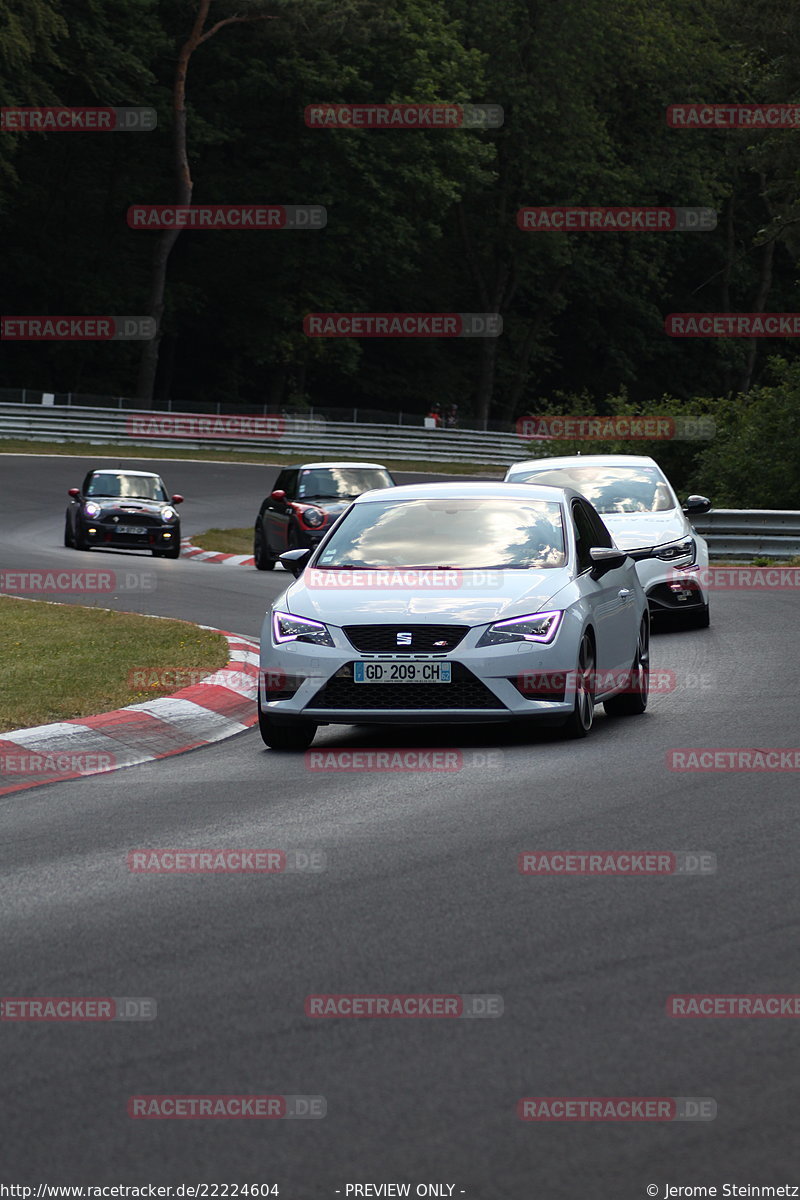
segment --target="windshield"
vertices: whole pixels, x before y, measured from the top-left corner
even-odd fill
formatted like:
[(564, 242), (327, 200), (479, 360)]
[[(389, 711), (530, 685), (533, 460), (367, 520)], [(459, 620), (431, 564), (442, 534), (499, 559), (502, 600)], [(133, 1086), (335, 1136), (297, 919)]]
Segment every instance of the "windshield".
[(383, 568), (429, 567), (475, 568), (544, 568), (565, 566), (566, 558), (561, 506), (558, 502), (532, 500), (528, 502), (491, 497), (391, 501), (356, 504), (327, 543), (315, 567), (340, 566)]
[(165, 501), (169, 499), (162, 481), (159, 476), (144, 476), (111, 472), (104, 472), (95, 475), (90, 479), (86, 491), (87, 496), (156, 500), (154, 501)]
[(352, 498), (366, 491), (394, 486), (391, 477), (387, 471), (380, 468), (333, 467), (329, 468), (305, 469), (300, 471), (297, 494), (298, 499), (324, 498), (333, 499), (343, 499)]
[(507, 482), (544, 484), (572, 488), (586, 497), (600, 514), (661, 512), (675, 507), (675, 501), (665, 480), (655, 468), (647, 466), (590, 466), (586, 465), (553, 469), (528, 469), (509, 478)]

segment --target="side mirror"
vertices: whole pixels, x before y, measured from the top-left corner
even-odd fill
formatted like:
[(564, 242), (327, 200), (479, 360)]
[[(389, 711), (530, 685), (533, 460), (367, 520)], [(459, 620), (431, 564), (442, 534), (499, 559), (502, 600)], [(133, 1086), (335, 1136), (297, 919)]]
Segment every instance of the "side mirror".
[(686, 503), (683, 509), (684, 514), (689, 515), (697, 515), (708, 512), (712, 508), (712, 503), (708, 498), (697, 495), (690, 495), (687, 499)]
[(73, 498), (78, 498), (80, 495), (80, 489), (76, 487), (71, 487), (73, 488), (68, 489), (68, 495)]
[(270, 499), (279, 502), (285, 500), (286, 494), (283, 489), (275, 489), (271, 494)]
[(177, 493), (172, 496), (171, 501), (172, 504), (177, 505), (183, 503), (184, 499), (184, 496)]
[(278, 560), (296, 579), (301, 574), (306, 565), (308, 559), (312, 552), (310, 548), (301, 548), (287, 551), (278, 556)]
[(594, 565), (591, 570), (591, 577), (598, 580), (609, 571), (624, 565), (627, 555), (623, 552), (611, 547), (592, 547), (589, 552)]

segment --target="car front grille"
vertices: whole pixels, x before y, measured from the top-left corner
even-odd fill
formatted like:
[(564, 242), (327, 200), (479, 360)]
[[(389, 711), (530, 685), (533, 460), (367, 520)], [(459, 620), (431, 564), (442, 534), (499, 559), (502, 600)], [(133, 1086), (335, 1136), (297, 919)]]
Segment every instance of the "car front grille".
[[(446, 653), (458, 645), (469, 630), (469, 626), (421, 624), (406, 623), (402, 624), (377, 624), (344, 626), (344, 632), (354, 647), (364, 653), (399, 650), (414, 652)], [(401, 636), (410, 634), (410, 640), (398, 640)]]
[[(353, 665), (351, 662), (326, 684), (306, 706), (312, 709), (368, 709), (381, 710), (388, 709), (411, 710), (427, 709), (446, 710), (464, 709), (489, 710), (504, 709), (504, 705), (476, 676), (460, 663), (451, 663), (451, 684), (418, 684), (414, 683), (360, 684), (353, 683)], [(347, 677), (343, 677), (342, 671), (347, 671)]]

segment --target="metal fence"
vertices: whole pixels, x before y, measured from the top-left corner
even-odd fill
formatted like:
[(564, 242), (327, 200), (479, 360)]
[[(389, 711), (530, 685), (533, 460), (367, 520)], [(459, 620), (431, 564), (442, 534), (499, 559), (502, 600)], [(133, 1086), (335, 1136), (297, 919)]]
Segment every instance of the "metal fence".
[(778, 559), (787, 559), (800, 555), (800, 511), (717, 509), (692, 520), (692, 524), (707, 540), (712, 558), (747, 559), (760, 556)]
[(59, 442), (81, 442), (96, 445), (149, 445), (162, 448), (213, 449), (267, 453), (383, 458), (422, 462), (462, 462), (498, 472), (520, 459), (531, 457), (528, 441), (514, 434), (460, 429), (424, 428), (420, 417), (418, 426), (337, 422), (318, 416), (298, 417), (256, 413), (243, 415), (183, 413), (39, 404), (0, 404), (0, 437)]

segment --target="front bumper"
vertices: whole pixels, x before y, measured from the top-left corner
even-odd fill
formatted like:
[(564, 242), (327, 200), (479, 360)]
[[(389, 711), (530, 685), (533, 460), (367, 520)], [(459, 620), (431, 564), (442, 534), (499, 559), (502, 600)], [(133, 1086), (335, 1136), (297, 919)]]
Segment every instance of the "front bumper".
[(85, 520), (83, 530), (84, 535), (89, 545), (105, 546), (110, 548), (155, 549), (167, 548), (180, 543), (180, 525), (153, 525), (143, 526), (145, 533), (130, 534), (120, 533), (117, 526), (113, 523), (100, 521), (94, 522)]
[[(485, 628), (470, 629), (460, 644), (448, 653), (396, 652), (359, 653), (339, 628), (327, 626), (336, 644), (331, 648), (293, 641), (274, 646), (269, 615), (262, 628), (259, 703), (262, 712), (276, 718), (306, 719), (317, 724), (392, 724), (502, 722), (533, 718), (557, 720), (569, 716), (574, 706), (574, 694), (565, 686), (558, 695), (552, 688), (540, 687), (538, 681), (575, 670), (582, 622), (567, 612), (552, 644), (542, 645), (520, 642), (477, 649), (475, 643)], [(450, 662), (453, 681), (449, 684), (409, 683), (355, 684), (352, 665), (357, 662), (416, 664)]]
[(696, 563), (673, 565), (657, 559), (645, 559), (636, 563), (637, 573), (646, 595), (652, 616), (680, 613), (700, 608), (708, 604), (707, 583), (707, 556), (704, 563), (699, 554)]

